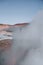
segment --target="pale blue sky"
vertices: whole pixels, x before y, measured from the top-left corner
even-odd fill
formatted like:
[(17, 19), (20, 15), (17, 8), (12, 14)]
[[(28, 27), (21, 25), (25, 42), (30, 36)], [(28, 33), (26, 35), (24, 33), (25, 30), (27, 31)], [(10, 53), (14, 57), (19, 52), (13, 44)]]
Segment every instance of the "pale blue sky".
[(34, 16), (39, 10), (43, 9), (43, 0), (0, 0), (0, 23), (6, 23), (4, 24), (8, 23), (6, 24), (12, 24), (26, 22), (30, 22)]

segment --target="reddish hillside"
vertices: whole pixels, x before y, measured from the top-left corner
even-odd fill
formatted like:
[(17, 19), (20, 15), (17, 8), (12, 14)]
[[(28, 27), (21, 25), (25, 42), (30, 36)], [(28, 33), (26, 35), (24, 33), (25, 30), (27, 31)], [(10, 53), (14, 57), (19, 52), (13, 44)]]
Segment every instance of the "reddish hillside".
[(13, 25), (15, 26), (25, 26), (29, 24), (30, 23), (20, 23), (18, 24)]
[(17, 24), (12, 25), (4, 24), (0, 24), (0, 29), (7, 28), (11, 28), (17, 26), (24, 26), (30, 24), (28, 23), (19, 23)]
[(9, 25), (5, 24), (0, 24), (0, 29), (9, 28)]

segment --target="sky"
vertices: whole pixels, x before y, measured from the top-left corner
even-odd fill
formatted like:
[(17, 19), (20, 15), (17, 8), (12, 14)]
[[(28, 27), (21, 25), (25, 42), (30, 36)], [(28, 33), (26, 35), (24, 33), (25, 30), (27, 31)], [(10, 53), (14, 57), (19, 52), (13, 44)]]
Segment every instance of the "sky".
[(0, 0), (0, 24), (12, 24), (10, 25), (18, 23), (31, 22), (33, 18), (38, 11), (43, 10), (43, 0)]

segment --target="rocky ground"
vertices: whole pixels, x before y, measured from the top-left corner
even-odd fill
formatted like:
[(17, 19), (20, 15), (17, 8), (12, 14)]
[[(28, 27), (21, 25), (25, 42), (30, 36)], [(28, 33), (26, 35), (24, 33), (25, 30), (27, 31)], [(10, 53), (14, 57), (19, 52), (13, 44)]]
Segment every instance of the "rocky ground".
[(2, 52), (7, 52), (10, 48), (12, 44), (12, 40), (8, 39), (3, 39), (5, 40), (0, 40), (0, 65), (5, 65), (3, 64), (5, 60), (6, 59), (4, 59), (2, 54), (4, 53)]
[(12, 40), (10, 39), (6, 39), (4, 40), (0, 40), (0, 48), (3, 50), (5, 50), (9, 48), (12, 44)]

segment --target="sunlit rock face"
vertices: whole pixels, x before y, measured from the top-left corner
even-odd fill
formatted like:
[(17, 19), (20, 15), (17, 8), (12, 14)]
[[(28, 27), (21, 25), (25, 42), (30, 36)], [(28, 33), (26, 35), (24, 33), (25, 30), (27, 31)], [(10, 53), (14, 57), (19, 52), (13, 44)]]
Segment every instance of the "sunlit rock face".
[(34, 18), (30, 24), (28, 23), (24, 25), (20, 25), (14, 26), (16, 27), (11, 30), (15, 31), (13, 33), (13, 42), (11, 47), (7, 50), (1, 53), (3, 54), (0, 54), (1, 58), (0, 60), (2, 61), (0, 61), (1, 65), (43, 65), (43, 10), (39, 12), (38, 13)]

